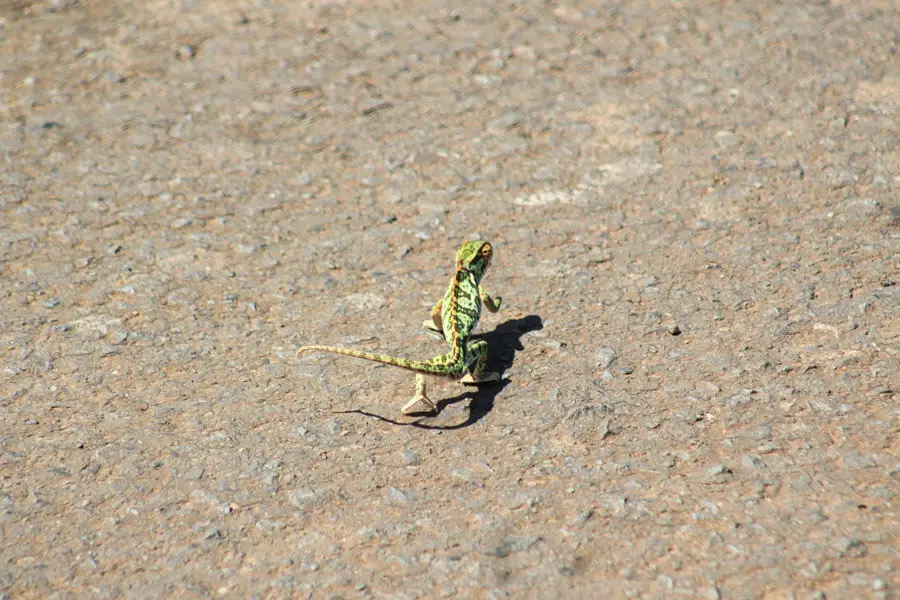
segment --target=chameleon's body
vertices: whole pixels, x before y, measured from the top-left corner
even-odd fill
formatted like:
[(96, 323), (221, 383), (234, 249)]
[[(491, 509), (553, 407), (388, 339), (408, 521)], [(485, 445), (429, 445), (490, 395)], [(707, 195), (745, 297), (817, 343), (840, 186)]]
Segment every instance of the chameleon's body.
[[(345, 348), (317, 345), (303, 346), (296, 354), (307, 352), (329, 352), (396, 366), (417, 373), (415, 397), (402, 408), (403, 413), (436, 411), (436, 406), (426, 395), (425, 375), (454, 377), (463, 376), (461, 382), (472, 384), (500, 380), (497, 373), (485, 372), (487, 357), (487, 343), (482, 340), (469, 340), (479, 321), (482, 303), (491, 312), (498, 311), (503, 299), (499, 297), (493, 298), (479, 285), (492, 259), (492, 246), (483, 240), (463, 243), (457, 254), (455, 273), (443, 298), (434, 305), (431, 313), (432, 319), (425, 322), (426, 326), (441, 333), (451, 348), (447, 353), (425, 361), (419, 361)], [(424, 406), (428, 411), (419, 411), (416, 406)]]

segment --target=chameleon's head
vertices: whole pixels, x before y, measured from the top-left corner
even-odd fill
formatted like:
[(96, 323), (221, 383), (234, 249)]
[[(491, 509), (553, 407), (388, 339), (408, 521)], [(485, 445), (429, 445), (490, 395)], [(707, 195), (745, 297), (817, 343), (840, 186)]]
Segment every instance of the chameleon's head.
[(489, 266), (493, 253), (491, 244), (485, 241), (478, 240), (474, 241), (465, 242), (460, 248), (457, 254), (457, 268), (463, 268), (471, 272), (480, 280)]

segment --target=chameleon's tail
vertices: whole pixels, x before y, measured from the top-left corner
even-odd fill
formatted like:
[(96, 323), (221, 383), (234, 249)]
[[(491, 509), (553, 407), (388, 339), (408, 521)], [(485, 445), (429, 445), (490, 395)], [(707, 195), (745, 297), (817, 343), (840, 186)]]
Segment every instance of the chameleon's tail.
[(461, 374), (466, 370), (461, 361), (451, 353), (431, 360), (427, 362), (419, 361), (345, 348), (320, 345), (303, 346), (297, 351), (297, 355), (302, 353), (325, 352), (348, 356), (391, 365), (414, 372), (442, 376), (452, 376)]

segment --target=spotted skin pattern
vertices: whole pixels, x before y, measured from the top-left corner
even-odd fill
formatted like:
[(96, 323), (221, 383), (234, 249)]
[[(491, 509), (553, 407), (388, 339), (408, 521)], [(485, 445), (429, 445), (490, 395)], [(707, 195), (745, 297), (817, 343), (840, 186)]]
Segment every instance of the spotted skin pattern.
[(473, 384), (500, 380), (499, 373), (485, 371), (488, 347), (486, 341), (469, 339), (479, 321), (482, 305), (490, 312), (498, 312), (503, 299), (499, 296), (492, 298), (480, 284), (492, 259), (493, 251), (491, 244), (484, 241), (470, 241), (463, 244), (457, 253), (455, 273), (444, 296), (432, 307), (431, 320), (424, 322), (427, 327), (441, 334), (451, 347), (447, 353), (425, 361), (419, 361), (339, 347), (316, 345), (302, 346), (297, 353), (325, 352), (354, 357), (399, 367), (416, 373), (415, 395), (402, 409), (403, 414), (418, 412), (436, 412), (436, 404), (426, 396), (425, 375), (453, 377), (462, 376), (461, 383)]

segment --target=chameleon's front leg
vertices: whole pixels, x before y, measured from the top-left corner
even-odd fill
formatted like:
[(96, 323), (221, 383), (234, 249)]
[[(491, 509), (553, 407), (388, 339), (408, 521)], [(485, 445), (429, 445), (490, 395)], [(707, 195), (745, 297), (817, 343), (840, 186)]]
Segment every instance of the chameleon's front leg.
[(421, 374), (417, 374), (415, 384), (415, 396), (403, 407), (401, 412), (406, 415), (415, 413), (430, 412), (436, 412), (437, 408), (433, 401), (426, 396), (426, 383), (425, 376)]
[(488, 343), (483, 340), (476, 340), (469, 343), (467, 352), (473, 359), (469, 367), (469, 372), (459, 380), (465, 384), (477, 384), (487, 382), (499, 381), (501, 378), (499, 373), (495, 372), (485, 372), (487, 360)]
[(493, 299), (484, 288), (480, 284), (478, 289), (480, 298), (483, 304), (488, 311), (495, 314), (500, 309), (502, 302), (502, 297), (498, 296)]
[(433, 306), (431, 313), (431, 319), (424, 321), (423, 326), (427, 329), (438, 332), (444, 338), (442, 319), (443, 298)]

